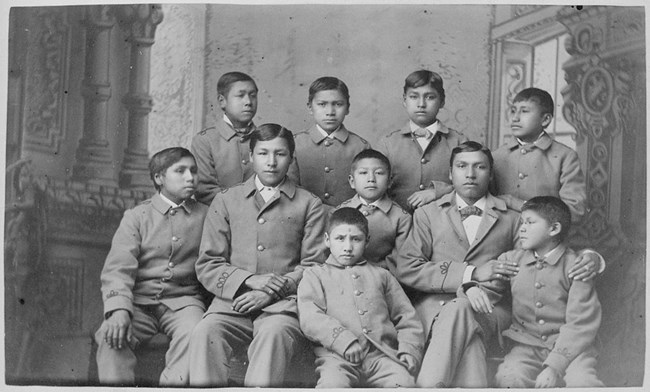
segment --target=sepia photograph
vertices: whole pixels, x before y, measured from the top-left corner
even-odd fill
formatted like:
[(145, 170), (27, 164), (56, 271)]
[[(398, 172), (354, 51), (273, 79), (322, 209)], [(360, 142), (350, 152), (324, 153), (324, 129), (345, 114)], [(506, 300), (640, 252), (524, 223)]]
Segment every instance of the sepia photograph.
[(72, 1), (53, 3), (29, 0), (2, 5), (2, 84), (0, 141), (4, 146), (4, 244), (4, 387), (11, 391), (37, 387), (296, 388), (607, 388), (644, 390), (646, 362), (647, 146), (646, 6), (643, 1), (571, 4), (540, 2), (335, 1), (125, 2)]

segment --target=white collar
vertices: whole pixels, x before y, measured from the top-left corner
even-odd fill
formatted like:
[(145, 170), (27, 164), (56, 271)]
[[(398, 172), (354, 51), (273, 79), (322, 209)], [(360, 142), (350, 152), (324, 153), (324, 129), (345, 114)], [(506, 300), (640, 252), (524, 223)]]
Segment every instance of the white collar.
[(324, 130), (319, 126), (321, 125), (316, 124), (316, 127), (319, 132), (325, 137), (330, 139), (334, 138), (334, 134), (340, 129), (341, 129), (341, 125), (335, 130), (333, 131), (329, 134)]
[(379, 206), (378, 202), (382, 199), (381, 198), (371, 203), (367, 203), (369, 202), (363, 198), (364, 197), (358, 196), (361, 202), (365, 205), (373, 205), (377, 207), (379, 207)]
[[(486, 200), (487, 202), (487, 198), (488, 197), (484, 196), (482, 198), (476, 201), (473, 205), (479, 208), (483, 211), (485, 210)], [(456, 192), (455, 196), (456, 198), (456, 202), (459, 210), (464, 207), (468, 206), (468, 205)]]
[(282, 184), (284, 181), (284, 180), (276, 186), (274, 187), (269, 187), (265, 185), (260, 181), (258, 176), (256, 174), (255, 176), (255, 182), (256, 188), (260, 191), (265, 188), (271, 189), (274, 190), (278, 189)]
[(172, 201), (168, 198), (161, 193), (163, 192), (159, 192), (159, 194), (162, 200), (168, 204), (173, 208), (176, 208), (181, 206), (183, 204), (177, 204)]
[(543, 131), (538, 135), (538, 138), (534, 141), (529, 143), (525, 142), (519, 138), (516, 138), (517, 142), (522, 146), (529, 144), (533, 144), (538, 140), (542, 138), (545, 134), (547, 132)]
[[(556, 246), (556, 247), (549, 251), (544, 255), (543, 254), (543, 258), (548, 258), (560, 248), (562, 244), (561, 243)], [(534, 251), (534, 254), (536, 258), (539, 258), (539, 254), (536, 252), (538, 251)]]
[[(224, 113), (223, 117), (223, 121), (227, 124), (234, 129), (236, 129), (235, 128), (231, 121), (225, 113)], [(252, 121), (246, 125), (246, 128), (250, 127)]]
[[(436, 121), (425, 128), (431, 132), (431, 138), (439, 131), (440, 127), (440, 122), (437, 118)], [(421, 128), (411, 120), (409, 120), (409, 126), (412, 133)]]

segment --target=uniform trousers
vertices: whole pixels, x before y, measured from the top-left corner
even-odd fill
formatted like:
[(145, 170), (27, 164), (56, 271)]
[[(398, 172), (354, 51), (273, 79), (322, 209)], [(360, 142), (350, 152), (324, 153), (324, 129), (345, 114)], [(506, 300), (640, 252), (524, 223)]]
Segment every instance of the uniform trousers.
[(309, 343), (300, 330), (298, 318), (291, 314), (275, 314), (263, 312), (257, 316), (209, 313), (205, 315), (194, 331), (190, 344), (190, 386), (226, 387), (229, 379), (230, 361), (234, 352), (248, 346), (248, 366), (244, 381), (246, 387), (279, 387), (283, 385), (286, 371), (295, 353), (300, 353), (308, 349)]
[(316, 388), (341, 388), (364, 387), (386, 388), (409, 387), (415, 387), (414, 377), (410, 374), (405, 366), (398, 363), (373, 346), (360, 364), (353, 364), (334, 352), (330, 352), (329, 355), (318, 355), (315, 361), (319, 378)]
[[(538, 347), (514, 342), (512, 349), (504, 358), (503, 363), (499, 365), (495, 379), (497, 387), (514, 388), (534, 388), (537, 377), (543, 369), (543, 364), (551, 350), (544, 347)], [(592, 346), (577, 356), (568, 366), (563, 379), (565, 386), (570, 388), (599, 387), (604, 387), (603, 383), (599, 380), (596, 373), (597, 351)]]
[(443, 306), (432, 326), (428, 345), (425, 352), (417, 382), (417, 387), (448, 387), (483, 388), (488, 387), (486, 354), (489, 348), (495, 346), (500, 333), (509, 326), (511, 314), (509, 308), (502, 306), (499, 302), (494, 308), (492, 313), (484, 314), (474, 312), (467, 298), (456, 298)]
[(104, 331), (101, 327), (94, 336), (98, 346), (97, 353), (98, 376), (100, 383), (118, 385), (133, 385), (135, 381), (135, 368), (137, 359), (134, 351), (140, 344), (145, 343), (157, 333), (161, 332), (170, 337), (170, 342), (165, 359), (165, 366), (159, 381), (161, 386), (181, 386), (188, 385), (189, 362), (188, 357), (188, 347), (192, 331), (202, 318), (204, 311), (200, 306), (189, 305), (175, 311), (163, 304), (155, 305), (134, 305), (133, 310), (132, 322), (133, 339), (121, 349), (111, 348), (104, 340)]

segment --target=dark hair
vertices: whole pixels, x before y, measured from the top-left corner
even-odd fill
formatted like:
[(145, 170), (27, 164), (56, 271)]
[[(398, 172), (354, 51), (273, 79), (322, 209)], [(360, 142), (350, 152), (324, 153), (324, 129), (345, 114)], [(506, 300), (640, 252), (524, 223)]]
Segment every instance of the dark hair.
[(440, 97), (441, 102), (441, 106), (443, 106), (445, 101), (445, 91), (443, 85), (443, 81), (442, 77), (438, 74), (434, 72), (426, 70), (419, 70), (414, 72), (413, 72), (406, 77), (404, 87), (404, 94), (406, 94), (409, 88), (417, 88), (423, 86), (428, 85), (437, 91)]
[(315, 80), (309, 87), (308, 104), (312, 104), (311, 103), (314, 97), (317, 92), (329, 90), (338, 90), (345, 97), (348, 107), (350, 106), (350, 97), (348, 88), (346, 84), (341, 80), (335, 77), (325, 76), (326, 77), (321, 77)]
[(487, 156), (491, 171), (493, 167), (494, 160), (492, 155), (490, 149), (484, 146), (480, 143), (473, 141), (466, 141), (457, 146), (452, 149), (450, 160), (450, 167), (454, 166), (453, 165), (454, 159), (457, 154), (465, 152), (472, 152), (479, 151), (483, 153)]
[(252, 153), (257, 142), (260, 141), (267, 141), (272, 140), (278, 137), (286, 140), (291, 157), (293, 157), (295, 149), (295, 140), (292, 132), (280, 125), (271, 123), (267, 123), (259, 126), (251, 133), (249, 144), (250, 152)]
[(358, 210), (354, 208), (348, 207), (344, 207), (334, 211), (330, 217), (327, 224), (327, 233), (330, 234), (333, 228), (342, 224), (345, 224), (357, 226), (365, 235), (367, 238), (369, 231), (368, 226), (368, 222), (365, 216)]
[(155, 180), (155, 175), (163, 173), (170, 167), (185, 157), (190, 157), (195, 159), (192, 153), (184, 147), (171, 147), (161, 150), (153, 155), (149, 163), (150, 178), (151, 178), (157, 191), (160, 191), (161, 186), (157, 184)]
[(235, 71), (223, 74), (219, 79), (217, 83), (217, 93), (225, 97), (227, 96), (229, 92), (232, 85), (237, 82), (242, 81), (248, 81), (252, 82), (257, 91), (257, 86), (255, 82), (252, 77), (242, 72)]
[(358, 162), (364, 159), (376, 159), (382, 162), (386, 166), (390, 175), (392, 168), (391, 170), (391, 165), (389, 159), (382, 153), (376, 150), (370, 149), (365, 149), (358, 153), (353, 159), (351, 163), (351, 174), (355, 170)]
[(539, 215), (550, 224), (557, 222), (561, 224), (561, 231), (557, 237), (560, 241), (564, 240), (568, 235), (571, 224), (571, 213), (569, 207), (560, 198), (552, 196), (538, 196), (530, 199), (523, 204), (522, 208), (522, 212), (528, 210), (533, 211)]
[(554, 115), (554, 103), (553, 99), (550, 94), (546, 91), (538, 88), (531, 87), (523, 90), (518, 93), (513, 100), (513, 103), (524, 101), (531, 101), (536, 103), (541, 108), (542, 114), (547, 114)]

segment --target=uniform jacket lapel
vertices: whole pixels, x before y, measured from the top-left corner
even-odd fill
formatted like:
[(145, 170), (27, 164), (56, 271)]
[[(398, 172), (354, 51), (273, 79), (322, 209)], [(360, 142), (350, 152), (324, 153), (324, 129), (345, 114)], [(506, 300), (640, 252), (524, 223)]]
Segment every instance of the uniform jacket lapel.
[(485, 208), (481, 222), (477, 231), (475, 241), (469, 246), (468, 255), (478, 247), (483, 241), (487, 235), (497, 222), (499, 218), (497, 210), (505, 211), (507, 208), (504, 201), (495, 197), (488, 193)]

